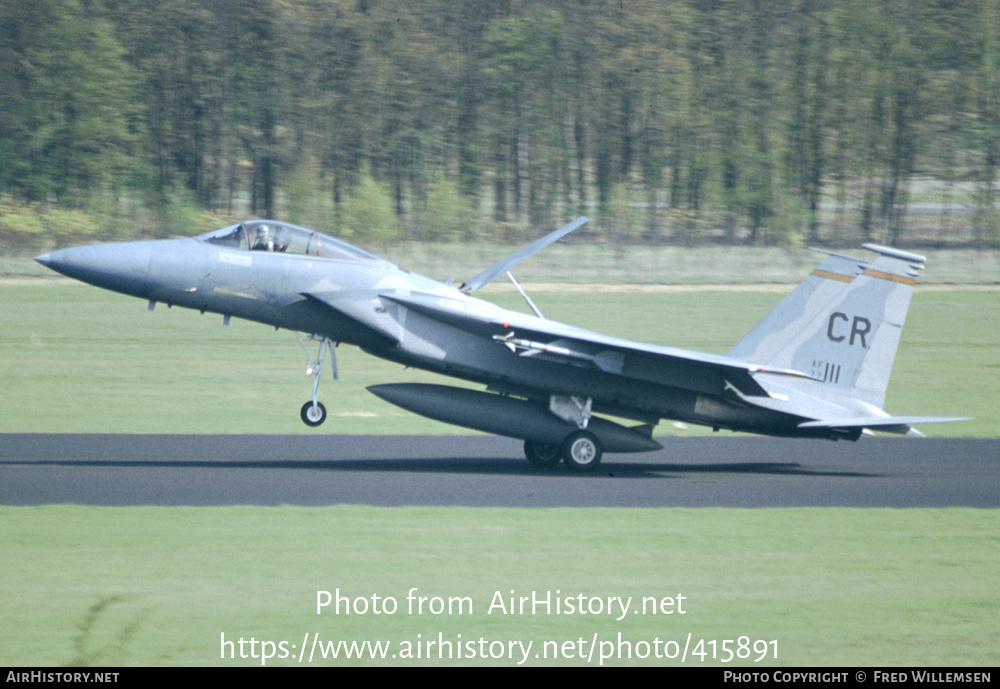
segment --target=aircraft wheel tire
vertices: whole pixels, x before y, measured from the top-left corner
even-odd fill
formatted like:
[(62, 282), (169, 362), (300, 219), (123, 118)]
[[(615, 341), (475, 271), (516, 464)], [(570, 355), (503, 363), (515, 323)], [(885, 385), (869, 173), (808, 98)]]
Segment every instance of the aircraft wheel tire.
[(568, 436), (563, 445), (563, 457), (566, 465), (575, 471), (586, 472), (596, 469), (602, 457), (602, 450), (600, 442), (592, 433), (581, 431)]
[(307, 426), (314, 427), (321, 425), (325, 420), (327, 416), (327, 412), (325, 406), (319, 402), (314, 403), (311, 400), (303, 405), (300, 414), (302, 420)]
[(562, 450), (559, 445), (540, 443), (529, 441), (525, 441), (524, 448), (524, 452), (527, 459), (532, 465), (540, 468), (547, 469), (557, 466), (562, 459)]

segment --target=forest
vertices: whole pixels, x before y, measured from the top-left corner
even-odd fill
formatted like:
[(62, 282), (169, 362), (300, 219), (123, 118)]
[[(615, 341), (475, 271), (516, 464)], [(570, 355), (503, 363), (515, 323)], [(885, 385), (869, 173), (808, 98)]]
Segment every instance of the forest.
[(0, 254), (83, 241), (189, 235), (253, 216), (287, 220), (357, 241), (516, 242), (586, 213), (595, 220), (582, 231), (585, 240), (614, 244), (851, 245), (866, 240), (901, 246), (1000, 246), (1000, 0), (223, 0), (1, 0), (0, 5)]

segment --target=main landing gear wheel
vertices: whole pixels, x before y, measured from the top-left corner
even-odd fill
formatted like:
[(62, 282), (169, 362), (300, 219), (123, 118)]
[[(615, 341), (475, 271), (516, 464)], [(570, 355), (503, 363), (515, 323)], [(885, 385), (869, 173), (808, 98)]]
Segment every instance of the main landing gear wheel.
[(602, 458), (602, 449), (599, 439), (591, 433), (584, 431), (580, 431), (572, 434), (565, 440), (562, 449), (563, 458), (567, 466), (575, 471), (582, 472), (594, 471)]
[(327, 414), (325, 406), (319, 402), (308, 401), (302, 408), (300, 415), (303, 422), (307, 425), (313, 427), (319, 426), (326, 420)]
[(557, 466), (562, 459), (562, 450), (558, 445), (525, 441), (524, 448), (524, 452), (526, 457), (531, 464), (537, 467), (546, 469)]

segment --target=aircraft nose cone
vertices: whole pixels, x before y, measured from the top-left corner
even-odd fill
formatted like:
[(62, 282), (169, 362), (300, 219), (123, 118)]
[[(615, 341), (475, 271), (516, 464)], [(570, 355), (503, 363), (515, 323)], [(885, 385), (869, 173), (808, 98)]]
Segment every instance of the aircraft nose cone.
[(78, 247), (58, 250), (36, 257), (38, 263), (65, 275), (96, 286), (138, 296), (145, 296), (151, 254), (147, 244), (139, 242)]

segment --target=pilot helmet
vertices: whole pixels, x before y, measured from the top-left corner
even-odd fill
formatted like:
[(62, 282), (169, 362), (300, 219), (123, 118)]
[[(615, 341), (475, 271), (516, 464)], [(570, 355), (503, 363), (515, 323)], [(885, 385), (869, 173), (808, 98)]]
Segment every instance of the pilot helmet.
[(274, 244), (274, 240), (267, 225), (261, 225), (257, 228), (254, 248), (269, 250), (267, 251), (273, 250)]

